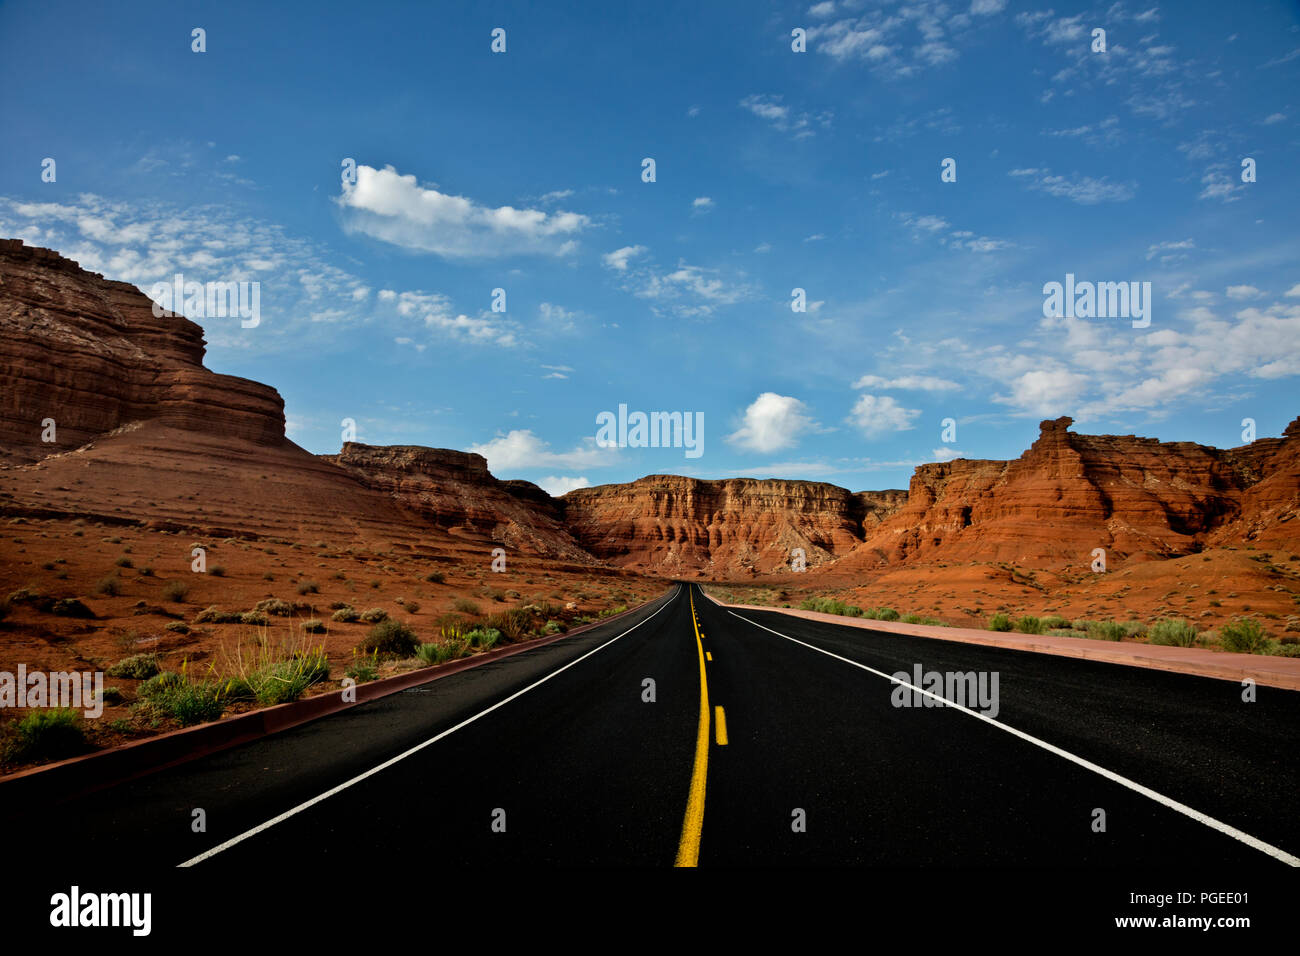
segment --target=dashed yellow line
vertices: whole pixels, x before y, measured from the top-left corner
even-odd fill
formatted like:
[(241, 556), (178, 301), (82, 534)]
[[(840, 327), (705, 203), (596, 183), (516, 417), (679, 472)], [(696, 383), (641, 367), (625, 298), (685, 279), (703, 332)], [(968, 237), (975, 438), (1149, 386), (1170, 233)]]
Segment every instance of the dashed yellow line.
[(692, 620), (696, 638), (699, 663), (700, 691), (700, 709), (695, 757), (690, 789), (675, 866), (682, 867), (696, 867), (698, 862), (703, 823), (709, 744), (709, 730), (710, 716), (707, 685), (706, 660), (693, 602), (693, 594), (688, 590)]
[(721, 706), (716, 706), (716, 741), (719, 746), (725, 746), (728, 742), (724, 708)]
[(706, 657), (707, 661), (712, 662), (712, 657), (711, 652), (706, 652)]

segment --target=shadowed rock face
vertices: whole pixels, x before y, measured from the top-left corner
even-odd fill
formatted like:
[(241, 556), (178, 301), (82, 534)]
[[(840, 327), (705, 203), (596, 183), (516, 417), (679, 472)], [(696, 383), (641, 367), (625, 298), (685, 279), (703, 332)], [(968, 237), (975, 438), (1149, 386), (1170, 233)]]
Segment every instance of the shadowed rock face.
[[(270, 445), (284, 441), (283, 401), (273, 388), (241, 378), (211, 372), (202, 365), (205, 350), (201, 327), (181, 316), (154, 317), (152, 302), (130, 284), (106, 280), (48, 249), (29, 247), (16, 240), (0, 240), (0, 445), (9, 460), (34, 461), (56, 450), (66, 450), (128, 423), (145, 420)], [(57, 448), (41, 442), (42, 422), (51, 417), (56, 423)]]
[[(1228, 450), (1128, 436), (1078, 436), (1069, 417), (1044, 422), (1034, 445), (1015, 461), (956, 460), (917, 467), (908, 491), (853, 492), (824, 482), (749, 479), (705, 480), (659, 474), (628, 483), (577, 489), (556, 500), (530, 482), (497, 480), (479, 455), (443, 449), (346, 443), (338, 455), (313, 456), (284, 437), (283, 402), (274, 388), (204, 369), (201, 327), (180, 316), (154, 317), (150, 300), (129, 284), (105, 280), (51, 251), (0, 239), (0, 494), (11, 507), (256, 535), (354, 537), (421, 549), (485, 544), (594, 566), (603, 563), (661, 574), (699, 574), (723, 578), (789, 572), (794, 549), (803, 549), (808, 568), (852, 575), (884, 568), (936, 562), (1007, 561), (1047, 568), (1087, 565), (1092, 548), (1106, 548), (1109, 557), (1155, 559), (1241, 542), (1300, 549), (1300, 418), (1279, 437)], [(41, 442), (42, 420), (56, 421), (57, 443)]]

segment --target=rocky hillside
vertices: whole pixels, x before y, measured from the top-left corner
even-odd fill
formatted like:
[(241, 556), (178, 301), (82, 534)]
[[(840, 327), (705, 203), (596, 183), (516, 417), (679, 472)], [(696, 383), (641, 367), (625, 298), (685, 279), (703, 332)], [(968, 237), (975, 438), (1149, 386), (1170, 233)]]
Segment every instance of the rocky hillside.
[[(102, 520), (256, 536), (361, 540), (417, 549), (494, 546), (589, 566), (605, 564), (656, 574), (738, 578), (791, 572), (792, 555), (802, 549), (809, 570), (855, 575), (920, 564), (1006, 561), (1046, 568), (1086, 567), (1094, 548), (1105, 548), (1110, 562), (1159, 559), (1242, 542), (1300, 547), (1300, 419), (1279, 437), (1228, 450), (1128, 436), (1091, 436), (1072, 433), (1070, 418), (1042, 422), (1039, 440), (1013, 461), (958, 460), (918, 467), (907, 491), (856, 492), (823, 482), (741, 479), (711, 481), (664, 475), (570, 492), (557, 500), (529, 482), (497, 480), (481, 456), (451, 450), (347, 443), (337, 455), (313, 456), (285, 438), (283, 402), (274, 388), (205, 369), (202, 329), (181, 316), (154, 317), (150, 300), (129, 284), (109, 281), (50, 251), (0, 239), (0, 507), (11, 513), (94, 516)], [(55, 421), (55, 441), (41, 441), (47, 418)]]

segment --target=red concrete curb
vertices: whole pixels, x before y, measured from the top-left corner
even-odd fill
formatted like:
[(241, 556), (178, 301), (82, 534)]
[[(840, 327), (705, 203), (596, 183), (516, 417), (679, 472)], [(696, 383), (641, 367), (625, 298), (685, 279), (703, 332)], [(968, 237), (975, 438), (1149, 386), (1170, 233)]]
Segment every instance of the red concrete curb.
[(715, 604), (735, 610), (772, 611), (795, 617), (903, 635), (981, 645), (1113, 663), (1239, 682), (1248, 678), (1260, 686), (1300, 691), (1300, 659), (1143, 644), (1121, 644), (1088, 639), (1030, 635), (863, 619), (792, 608), (726, 604), (706, 594)]
[(84, 794), (111, 786), (304, 724), (465, 670), (583, 634), (591, 629), (629, 616), (661, 598), (654, 598), (616, 615), (585, 624), (561, 634), (542, 637), (441, 665), (426, 667), (355, 686), (356, 702), (343, 702), (341, 688), (301, 700), (242, 713), (205, 724), (185, 728), (0, 777), (0, 799), (59, 799)]

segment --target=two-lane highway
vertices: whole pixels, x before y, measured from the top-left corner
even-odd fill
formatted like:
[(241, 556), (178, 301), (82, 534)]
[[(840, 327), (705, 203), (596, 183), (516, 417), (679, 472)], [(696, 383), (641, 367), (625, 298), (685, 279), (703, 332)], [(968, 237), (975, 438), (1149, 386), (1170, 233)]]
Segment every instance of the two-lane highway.
[[(1248, 704), (1234, 683), (810, 622), (774, 612), (732, 612), (693, 586), (678, 586), (647, 608), (589, 632), (438, 680), (262, 740), (49, 807), (5, 807), (62, 859), (85, 861), (89, 879), (100, 860), (128, 861), (138, 869), (185, 867), (218, 874), (282, 860), (349, 867), (405, 856), (432, 870), (467, 865), (1080, 865), (1294, 866), (1300, 835), (1291, 804), (1300, 776), (1293, 735), (1300, 724), (1300, 694), (1264, 689)], [(929, 691), (899, 687), (890, 674), (924, 672), (967, 675), (997, 693), (997, 714), (972, 697), (964, 708), (924, 705)], [(194, 810), (202, 808), (207, 827), (196, 833)]]

